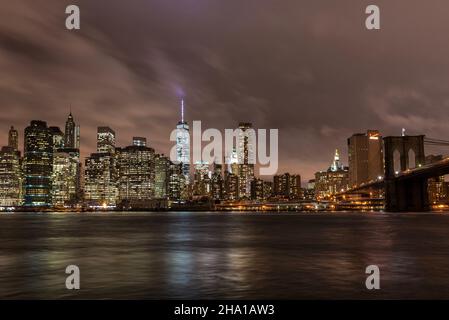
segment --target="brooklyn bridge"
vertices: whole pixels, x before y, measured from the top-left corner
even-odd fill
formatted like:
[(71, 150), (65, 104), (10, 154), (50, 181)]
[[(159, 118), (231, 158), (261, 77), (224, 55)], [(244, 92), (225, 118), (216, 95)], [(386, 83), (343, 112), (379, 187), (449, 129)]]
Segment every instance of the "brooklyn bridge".
[(423, 135), (419, 135), (409, 136), (406, 135), (402, 136), (389, 136), (384, 138), (384, 176), (368, 182), (355, 186), (340, 193), (336, 196), (341, 196), (366, 192), (375, 190), (380, 191), (384, 194), (385, 200), (385, 211), (392, 212), (422, 212), (430, 210), (428, 191), (428, 179), (449, 174), (449, 157), (443, 158), (430, 164), (426, 164), (425, 146), (449, 146), (449, 141), (427, 138)]

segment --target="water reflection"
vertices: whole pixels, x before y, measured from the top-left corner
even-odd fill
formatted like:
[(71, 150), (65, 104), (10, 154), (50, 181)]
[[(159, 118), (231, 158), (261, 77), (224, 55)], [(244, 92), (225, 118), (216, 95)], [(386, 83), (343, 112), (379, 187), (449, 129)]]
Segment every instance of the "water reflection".
[[(449, 298), (449, 249), (448, 237), (449, 214), (404, 214), (400, 215), (347, 213), (317, 214), (245, 214), (189, 213), (30, 214), (16, 214), (0, 215), (0, 297), (9, 299), (26, 298), (114, 298), (121, 299), (134, 298), (147, 299), (170, 298), (279, 298)], [(377, 264), (381, 269), (381, 292), (367, 292), (364, 286), (366, 265)], [(70, 264), (77, 264), (81, 270), (81, 291), (69, 291), (65, 289), (65, 267)]]

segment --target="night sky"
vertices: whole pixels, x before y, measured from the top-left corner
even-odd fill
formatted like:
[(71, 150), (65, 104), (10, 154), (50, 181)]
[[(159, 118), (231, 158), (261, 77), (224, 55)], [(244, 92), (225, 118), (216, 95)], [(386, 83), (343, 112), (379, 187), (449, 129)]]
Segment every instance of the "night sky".
[[(306, 179), (312, 178), (314, 171), (326, 169), (330, 164), (335, 148), (341, 149), (343, 162), (347, 164), (346, 139), (354, 133), (376, 128), (384, 135), (399, 135), (403, 126), (409, 134), (425, 134), (431, 137), (449, 140), (449, 2), (445, 0), (293, 0), (133, 0), (123, 1), (101, 0), (72, 1), (52, 0), (4, 0), (0, 9), (0, 145), (7, 144), (7, 132), (11, 124), (19, 129), (22, 145), (24, 129), (31, 119), (47, 120), (48, 124), (63, 127), (71, 105), (75, 121), (81, 125), (81, 145), (83, 156), (95, 150), (96, 126), (110, 126), (116, 131), (119, 146), (130, 145), (132, 136), (146, 136), (157, 152), (167, 154), (172, 145), (168, 136), (180, 118), (179, 101), (183, 96), (186, 101), (186, 117), (188, 121), (202, 120), (203, 126), (221, 129), (236, 127), (239, 121), (251, 121), (256, 128), (279, 128), (280, 171), (299, 173)], [(81, 31), (70, 31), (65, 28), (65, 6), (76, 3), (81, 8)], [(365, 6), (376, 3), (381, 9), (381, 31), (365, 30)]]

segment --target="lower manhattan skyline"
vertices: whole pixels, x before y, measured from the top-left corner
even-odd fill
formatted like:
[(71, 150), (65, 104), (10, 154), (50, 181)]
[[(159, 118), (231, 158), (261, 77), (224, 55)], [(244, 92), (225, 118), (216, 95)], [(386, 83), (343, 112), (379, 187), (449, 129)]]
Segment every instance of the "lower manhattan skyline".
[[(381, 31), (367, 34), (360, 26), (363, 22), (360, 13), (366, 5), (363, 1), (357, 4), (349, 1), (309, 3), (305, 7), (302, 1), (284, 1), (282, 6), (270, 1), (247, 2), (243, 5), (235, 1), (188, 1), (177, 3), (154, 1), (136, 1), (124, 7), (113, 1), (78, 1), (83, 8), (82, 28), (74, 34), (53, 21), (64, 21), (66, 1), (21, 1), (5, 4), (0, 19), (1, 66), (3, 70), (0, 103), (10, 111), (1, 113), (0, 141), (6, 145), (8, 127), (14, 124), (23, 140), (23, 130), (31, 119), (41, 119), (62, 128), (70, 108), (81, 128), (81, 158), (95, 151), (97, 126), (109, 126), (117, 132), (117, 146), (128, 145), (133, 136), (144, 136), (158, 152), (167, 154), (172, 144), (167, 137), (179, 118), (179, 100), (185, 97), (187, 121), (200, 120), (208, 127), (220, 129), (234, 128), (239, 121), (251, 122), (255, 127), (279, 129), (279, 172), (299, 172), (305, 180), (313, 178), (315, 172), (328, 167), (335, 149), (340, 150), (342, 161), (347, 165), (346, 140), (354, 133), (362, 133), (369, 129), (379, 130), (383, 136), (399, 135), (404, 127), (409, 134), (425, 134), (431, 137), (443, 138), (448, 136), (446, 108), (449, 100), (447, 86), (449, 82), (448, 45), (439, 41), (445, 37), (444, 12), (441, 8), (449, 5), (440, 1), (433, 1), (423, 10), (420, 1), (408, 1), (407, 16), (400, 20), (403, 5), (385, 2)], [(222, 12), (233, 12), (233, 22), (222, 20)]]

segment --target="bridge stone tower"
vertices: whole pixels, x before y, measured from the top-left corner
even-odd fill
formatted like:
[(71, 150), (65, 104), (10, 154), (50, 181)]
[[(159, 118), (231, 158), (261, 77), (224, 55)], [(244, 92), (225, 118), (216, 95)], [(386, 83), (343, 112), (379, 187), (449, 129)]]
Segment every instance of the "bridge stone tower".
[[(399, 154), (400, 170), (396, 170), (402, 172), (425, 164), (424, 141), (424, 135), (416, 136), (390, 136), (384, 138), (385, 174), (385, 211), (392, 212), (421, 211), (429, 211), (427, 183), (427, 179), (420, 178), (412, 179), (407, 179), (406, 176), (397, 176), (395, 169), (395, 154)], [(409, 162), (414, 159), (415, 166)]]

